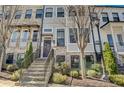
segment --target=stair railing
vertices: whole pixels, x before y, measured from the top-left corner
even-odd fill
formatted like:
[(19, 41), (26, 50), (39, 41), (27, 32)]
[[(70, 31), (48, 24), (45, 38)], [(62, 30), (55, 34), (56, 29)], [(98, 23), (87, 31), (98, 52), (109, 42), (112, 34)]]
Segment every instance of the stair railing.
[(51, 49), (49, 54), (45, 63), (45, 71), (44, 75), (45, 79), (45, 85), (47, 88), (48, 84), (48, 83), (52, 74), (53, 70), (52, 72), (53, 68), (54, 62), (54, 49)]

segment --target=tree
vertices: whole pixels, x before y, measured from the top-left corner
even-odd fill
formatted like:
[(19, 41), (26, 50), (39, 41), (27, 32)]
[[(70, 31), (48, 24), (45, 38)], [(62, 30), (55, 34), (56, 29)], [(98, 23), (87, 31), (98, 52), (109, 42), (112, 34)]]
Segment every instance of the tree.
[(69, 11), (70, 21), (74, 27), (78, 28), (77, 29), (76, 31), (74, 30), (76, 42), (78, 47), (80, 51), (80, 64), (82, 76), (82, 78), (85, 78), (86, 74), (85, 67), (85, 58), (84, 51), (87, 45), (89, 39), (90, 31), (90, 18), (88, 8), (90, 6), (79, 5), (75, 6), (71, 5), (72, 6), (66, 6), (66, 9), (68, 13)]
[(110, 47), (109, 43), (105, 43), (104, 48), (103, 56), (104, 58), (106, 68), (106, 72), (107, 71), (109, 75), (117, 74), (117, 70), (116, 61), (115, 57)]
[(12, 30), (11, 25), (15, 16), (15, 14), (18, 8), (18, 6), (4, 5), (3, 5), (0, 7), (2, 11), (2, 14), (0, 20), (0, 37), (1, 41), (0, 39), (2, 54), (1, 55), (0, 70), (1, 72), (2, 65), (5, 61), (6, 56), (5, 58), (6, 55), (7, 41), (10, 36), (11, 36)]
[(28, 68), (29, 66), (33, 61), (33, 51), (32, 42), (30, 42), (30, 44), (25, 53), (23, 62), (22, 63), (22, 67), (24, 68)]

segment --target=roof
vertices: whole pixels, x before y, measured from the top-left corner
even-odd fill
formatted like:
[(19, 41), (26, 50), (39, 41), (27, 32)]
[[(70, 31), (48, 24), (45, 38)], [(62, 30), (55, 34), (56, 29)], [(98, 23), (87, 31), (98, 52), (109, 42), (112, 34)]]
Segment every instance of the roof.
[(116, 8), (124, 8), (124, 5), (95, 5), (98, 7), (103, 7)]

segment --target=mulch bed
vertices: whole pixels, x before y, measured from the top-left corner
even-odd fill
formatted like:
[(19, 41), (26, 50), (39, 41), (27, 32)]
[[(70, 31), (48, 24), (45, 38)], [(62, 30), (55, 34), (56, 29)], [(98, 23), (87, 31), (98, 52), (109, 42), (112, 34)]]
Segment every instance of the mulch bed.
[(80, 79), (77, 79), (73, 78), (73, 79), (70, 77), (68, 77), (67, 81), (65, 82), (71, 86), (75, 86), (86, 87), (121, 87), (112, 83), (99, 80), (91, 79), (82, 79), (84, 80)]

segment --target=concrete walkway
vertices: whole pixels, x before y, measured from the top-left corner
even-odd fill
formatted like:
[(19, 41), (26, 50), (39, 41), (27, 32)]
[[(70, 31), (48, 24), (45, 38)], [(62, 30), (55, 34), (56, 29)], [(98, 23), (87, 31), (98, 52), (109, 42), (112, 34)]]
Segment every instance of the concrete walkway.
[(0, 87), (15, 87), (15, 82), (13, 81), (8, 80), (3, 78), (0, 78)]

